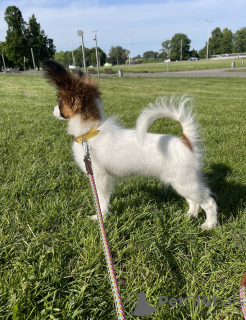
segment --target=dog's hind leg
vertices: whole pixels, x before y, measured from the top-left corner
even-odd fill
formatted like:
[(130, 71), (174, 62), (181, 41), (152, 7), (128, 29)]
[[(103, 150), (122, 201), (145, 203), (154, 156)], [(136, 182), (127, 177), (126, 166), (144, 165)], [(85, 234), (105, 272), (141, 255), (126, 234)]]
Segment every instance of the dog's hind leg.
[(205, 211), (206, 215), (206, 219), (205, 223), (202, 224), (200, 228), (203, 229), (211, 229), (217, 226), (218, 225), (217, 218), (217, 207), (215, 201), (211, 196), (207, 195), (206, 197), (202, 197), (200, 201), (199, 200), (199, 204), (187, 199), (188, 202), (190, 206), (189, 210), (187, 214), (189, 216), (196, 217), (197, 219), (198, 215), (199, 208), (201, 205), (201, 208)]
[(217, 218), (217, 207), (215, 201), (212, 197), (208, 196), (206, 198), (201, 200), (199, 204), (188, 199), (186, 199), (189, 204), (189, 209), (187, 213), (187, 216), (197, 218), (198, 216), (199, 207), (201, 206), (201, 208), (205, 211), (206, 215), (206, 221), (202, 224), (200, 228), (203, 229), (211, 229), (217, 226), (218, 225)]
[(190, 217), (198, 218), (198, 214), (200, 206), (198, 206), (200, 205), (194, 202), (189, 199), (186, 198), (187, 201), (189, 205), (189, 209), (187, 213), (187, 216)]
[[(110, 195), (111, 195), (115, 180), (114, 177), (107, 173), (97, 172), (94, 169), (94, 173), (95, 183), (97, 191), (100, 204), (101, 211), (103, 218), (107, 216), (109, 205), (110, 199)], [(96, 220), (98, 215), (94, 215), (90, 217), (91, 219)]]
[(211, 229), (217, 226), (218, 222), (217, 221), (217, 208), (216, 204), (214, 200), (210, 195), (210, 190), (198, 179), (193, 179), (189, 181), (182, 181), (182, 183), (172, 183), (172, 187), (182, 196), (187, 199), (190, 206), (189, 210), (187, 214), (190, 216), (197, 217), (198, 215), (199, 205), (205, 211), (206, 215), (206, 221), (201, 226), (202, 229)]
[(215, 201), (212, 197), (208, 197), (201, 205), (202, 209), (206, 212), (206, 222), (201, 225), (201, 229), (211, 229), (217, 226), (218, 225), (217, 218), (217, 206)]

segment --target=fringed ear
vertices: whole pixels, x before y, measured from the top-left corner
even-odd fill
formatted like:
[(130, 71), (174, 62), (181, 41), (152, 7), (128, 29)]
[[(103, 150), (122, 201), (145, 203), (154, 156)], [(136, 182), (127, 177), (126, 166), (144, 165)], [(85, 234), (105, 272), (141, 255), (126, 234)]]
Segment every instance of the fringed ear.
[(80, 78), (83, 78), (84, 74), (81, 70), (75, 70), (77, 71), (73, 72), (73, 74)]
[(67, 88), (69, 88), (71, 84), (71, 77), (70, 73), (66, 71), (64, 67), (58, 63), (50, 60), (43, 62), (43, 69), (45, 70), (46, 76), (48, 79), (50, 81), (58, 87), (58, 89)]

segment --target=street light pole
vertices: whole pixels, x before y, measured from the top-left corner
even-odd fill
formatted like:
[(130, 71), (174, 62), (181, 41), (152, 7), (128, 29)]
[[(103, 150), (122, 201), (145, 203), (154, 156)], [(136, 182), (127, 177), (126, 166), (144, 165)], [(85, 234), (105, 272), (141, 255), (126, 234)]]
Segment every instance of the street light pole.
[(209, 26), (211, 22), (212, 24), (212, 21), (206, 20), (208, 24), (208, 30), (207, 45), (207, 49), (206, 58), (208, 61), (209, 55)]
[(100, 77), (99, 63), (99, 59), (97, 45), (97, 37), (96, 32), (98, 31), (92, 31), (95, 32), (95, 38), (92, 40), (95, 40), (95, 47), (96, 55), (97, 65), (98, 77)]
[(85, 54), (84, 45), (83, 36), (83, 32), (84, 31), (80, 30), (76, 32), (79, 34), (77, 35), (81, 37), (81, 41), (82, 51), (83, 61), (85, 75), (87, 73), (86, 66)]
[(71, 44), (72, 56), (73, 64), (75, 67), (75, 59), (73, 51), (73, 44), (72, 46), (73, 40), (71, 40)]
[(127, 35), (128, 39), (128, 52), (129, 64), (130, 66), (131, 58), (131, 52), (130, 54), (131, 50), (129, 50), (130, 48), (130, 42), (129, 44), (130, 40), (130, 36), (133, 34), (129, 34), (125, 33)]

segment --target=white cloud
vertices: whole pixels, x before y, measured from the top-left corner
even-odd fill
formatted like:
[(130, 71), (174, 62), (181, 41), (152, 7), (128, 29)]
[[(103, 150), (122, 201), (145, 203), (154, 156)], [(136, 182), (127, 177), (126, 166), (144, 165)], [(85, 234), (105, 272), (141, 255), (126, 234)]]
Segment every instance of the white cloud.
[(245, 0), (226, 1), (218, 0), (173, 0), (167, 1), (141, 2), (136, 0), (132, 0), (131, 3), (118, 4), (112, 0), (110, 5), (105, 1), (82, 0), (78, 1), (73, 0), (69, 2), (64, 0), (14, 0), (10, 2), (5, 0), (0, 5), (0, 40), (4, 41), (7, 26), (4, 20), (4, 12), (7, 6), (12, 5), (16, 5), (22, 12), (25, 22), (34, 13), (42, 28), (49, 37), (53, 39), (58, 51), (71, 49), (71, 40), (73, 40), (73, 48), (80, 46), (80, 40), (77, 34), (77, 30), (83, 29), (84, 33), (85, 46), (90, 48), (94, 46), (92, 31), (98, 30), (98, 45), (107, 53), (111, 46), (115, 46), (119, 45), (127, 48), (128, 42), (128, 38), (125, 33), (132, 34), (131, 39), (133, 55), (141, 54), (146, 51), (151, 50), (158, 51), (161, 47), (161, 42), (172, 37), (176, 33), (183, 32), (192, 40), (191, 47), (199, 50), (204, 46), (207, 38), (207, 26), (206, 19), (213, 20), (211, 26), (211, 30), (216, 27), (229, 28), (234, 32), (239, 29), (246, 26), (245, 20), (246, 6)]

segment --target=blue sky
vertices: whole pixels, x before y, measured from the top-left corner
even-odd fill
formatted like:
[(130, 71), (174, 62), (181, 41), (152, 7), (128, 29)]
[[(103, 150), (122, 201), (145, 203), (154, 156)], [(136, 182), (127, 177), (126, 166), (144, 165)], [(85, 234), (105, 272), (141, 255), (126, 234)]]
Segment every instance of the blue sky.
[(80, 39), (77, 35), (77, 30), (83, 30), (85, 46), (89, 48), (94, 46), (93, 31), (97, 31), (98, 45), (107, 54), (111, 47), (118, 45), (128, 49), (128, 42), (134, 56), (150, 50), (158, 52), (161, 48), (161, 42), (171, 38), (176, 33), (185, 33), (191, 40), (191, 48), (198, 50), (205, 46), (208, 30), (206, 19), (213, 21), (210, 25), (210, 32), (216, 27), (232, 29), (232, 33), (241, 28), (246, 27), (246, 0), (240, 0), (135, 0), (126, 0), (122, 1), (104, 0), (25, 0), (0, 0), (0, 42), (5, 40), (7, 25), (4, 20), (4, 12), (9, 5), (16, 5), (21, 11), (25, 22), (34, 13), (46, 35), (54, 40), (57, 51), (74, 49), (80, 46)]

